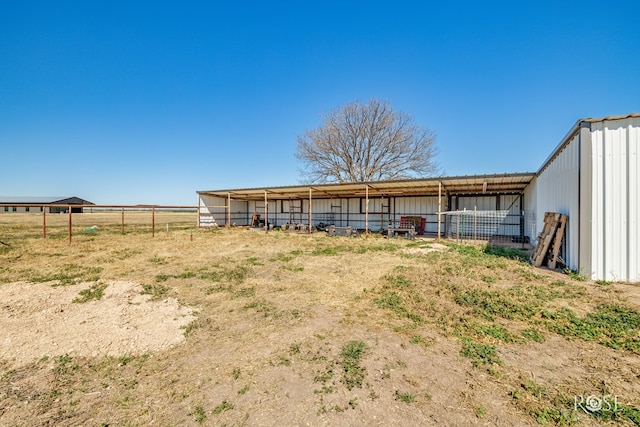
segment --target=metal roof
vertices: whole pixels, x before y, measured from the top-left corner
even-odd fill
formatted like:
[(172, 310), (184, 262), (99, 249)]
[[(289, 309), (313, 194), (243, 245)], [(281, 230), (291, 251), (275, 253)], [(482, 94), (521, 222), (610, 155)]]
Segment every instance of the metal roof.
[(367, 182), (351, 183), (316, 184), (289, 186), (263, 187), (234, 189), (208, 190), (198, 191), (198, 194), (225, 198), (230, 197), (235, 200), (264, 200), (265, 195), (270, 199), (296, 199), (309, 198), (310, 192), (313, 198), (354, 197), (363, 197), (368, 193), (369, 197), (382, 196), (423, 196), (438, 195), (439, 184), (442, 184), (442, 194), (456, 195), (473, 194), (492, 194), (521, 193), (535, 176), (535, 172), (521, 173), (460, 176)]
[(88, 201), (75, 197), (53, 197), (51, 196), (47, 197), (35, 196), (37, 197), (25, 196), (9, 196), (11, 197), (0, 196), (0, 204), (16, 204), (20, 205), (29, 204), (53, 204), (60, 203), (81, 204), (94, 204)]
[(583, 118), (578, 120), (543, 163), (535, 175), (539, 176), (567, 145), (585, 124), (589, 129), (591, 123), (595, 123), (609, 121), (614, 121), (640, 117), (640, 113), (631, 113), (626, 115), (608, 116), (600, 118)]

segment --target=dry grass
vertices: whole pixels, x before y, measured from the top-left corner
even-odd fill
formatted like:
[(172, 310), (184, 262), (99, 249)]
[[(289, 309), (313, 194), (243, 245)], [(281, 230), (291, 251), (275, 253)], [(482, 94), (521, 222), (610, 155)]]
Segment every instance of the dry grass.
[[(139, 213), (140, 224), (120, 234), (119, 216), (74, 215), (74, 240), (70, 245), (66, 238), (66, 221), (56, 225), (48, 215), (51, 239), (40, 239), (40, 216), (16, 215), (0, 219), (0, 249), (0, 283), (39, 282), (69, 286), (88, 281), (126, 280), (139, 283), (153, 301), (171, 297), (197, 310), (198, 318), (184, 329), (185, 342), (164, 351), (133, 351), (118, 357), (86, 357), (55, 348), (46, 354), (33, 354), (29, 364), (0, 358), (0, 422), (4, 425), (201, 425), (390, 425), (472, 425), (599, 424), (612, 422), (629, 425), (639, 422), (640, 332), (633, 322), (640, 307), (640, 293), (635, 285), (577, 282), (564, 275), (537, 269), (519, 261), (483, 252), (479, 246), (440, 245), (429, 241), (386, 240), (376, 236), (354, 239), (243, 230), (194, 230), (195, 214), (174, 213), (156, 216), (158, 233), (152, 238), (143, 213)], [(618, 395), (618, 411), (599, 411), (589, 415), (575, 406), (574, 396)], [(98, 231), (84, 232), (82, 228), (98, 224)], [(605, 333), (618, 323), (615, 336)], [(99, 311), (101, 300), (91, 301)]]

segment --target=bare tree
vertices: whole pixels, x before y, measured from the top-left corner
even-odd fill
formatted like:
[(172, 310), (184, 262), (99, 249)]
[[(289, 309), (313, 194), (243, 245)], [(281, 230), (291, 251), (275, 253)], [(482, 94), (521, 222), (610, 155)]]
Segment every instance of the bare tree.
[(371, 99), (367, 104), (354, 102), (335, 109), (325, 116), (322, 125), (299, 136), (295, 157), (304, 164), (303, 174), (306, 182), (318, 183), (339, 182), (362, 182), (435, 175), (440, 169), (433, 159), (437, 151), (434, 133), (427, 128), (421, 128), (415, 124), (412, 117), (394, 110), (387, 101)]

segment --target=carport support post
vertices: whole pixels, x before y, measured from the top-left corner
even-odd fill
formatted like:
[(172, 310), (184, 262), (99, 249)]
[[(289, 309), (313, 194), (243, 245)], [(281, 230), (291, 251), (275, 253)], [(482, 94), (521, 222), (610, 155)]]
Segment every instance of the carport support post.
[(312, 188), (309, 188), (309, 234), (313, 233), (312, 232)]
[(438, 206), (437, 227), (437, 240), (440, 241), (441, 233), (441, 200), (442, 186), (441, 182), (439, 182), (438, 191)]
[(264, 209), (264, 216), (265, 228), (265, 232), (268, 232), (268, 194), (266, 190), (265, 189), (264, 196), (264, 204), (265, 202)]
[(231, 204), (231, 193), (228, 193), (227, 200), (227, 223), (226, 225), (228, 229), (231, 227), (231, 210), (230, 212)]
[(46, 207), (44, 206), (42, 207), (43, 217), (43, 226), (42, 233), (43, 239), (46, 239)]
[(365, 188), (366, 189), (365, 194), (366, 198), (365, 209), (365, 234), (368, 234), (369, 228), (369, 187), (367, 184)]

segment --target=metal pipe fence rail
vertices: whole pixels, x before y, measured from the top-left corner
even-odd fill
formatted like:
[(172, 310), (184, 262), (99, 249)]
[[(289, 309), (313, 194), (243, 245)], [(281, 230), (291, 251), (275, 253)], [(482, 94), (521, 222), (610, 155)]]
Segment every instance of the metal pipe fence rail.
[[(85, 234), (107, 229), (111, 232), (119, 231), (123, 235), (125, 231), (149, 233), (154, 238), (157, 232), (173, 230), (200, 229), (200, 208), (211, 208), (207, 206), (173, 205), (94, 205), (62, 204), (12, 204), (0, 204), (0, 226), (40, 227), (42, 238), (46, 239), (52, 230), (57, 231), (65, 228), (70, 244), (74, 234), (81, 233)], [(54, 237), (60, 237), (58, 232)]]
[[(246, 222), (246, 213), (231, 212), (228, 205), (221, 206), (165, 205), (84, 205), (62, 204), (0, 204), (0, 231), (9, 232), (5, 225), (38, 227), (40, 224), (42, 237), (46, 239), (52, 230), (55, 238), (62, 237), (60, 230), (65, 230), (71, 244), (74, 234), (96, 234), (99, 230), (112, 233), (138, 232), (149, 233), (154, 238), (157, 232), (176, 230), (196, 230), (204, 228), (210, 228), (211, 224), (202, 219), (220, 220), (220, 226), (228, 228), (235, 224), (242, 225)], [(424, 234), (437, 234), (439, 238), (438, 225), (443, 237), (458, 240), (485, 240), (491, 243), (525, 243), (524, 228), (525, 217), (505, 210), (499, 211), (483, 211), (471, 210), (442, 212), (442, 225), (437, 221), (438, 217), (437, 213), (409, 214), (395, 212), (391, 215), (371, 213), (368, 221), (364, 222), (361, 213), (343, 213), (340, 217), (341, 224), (361, 229), (366, 226), (378, 226), (383, 230), (395, 223), (404, 216), (424, 218)], [(278, 216), (274, 214), (268, 221), (275, 220)]]

